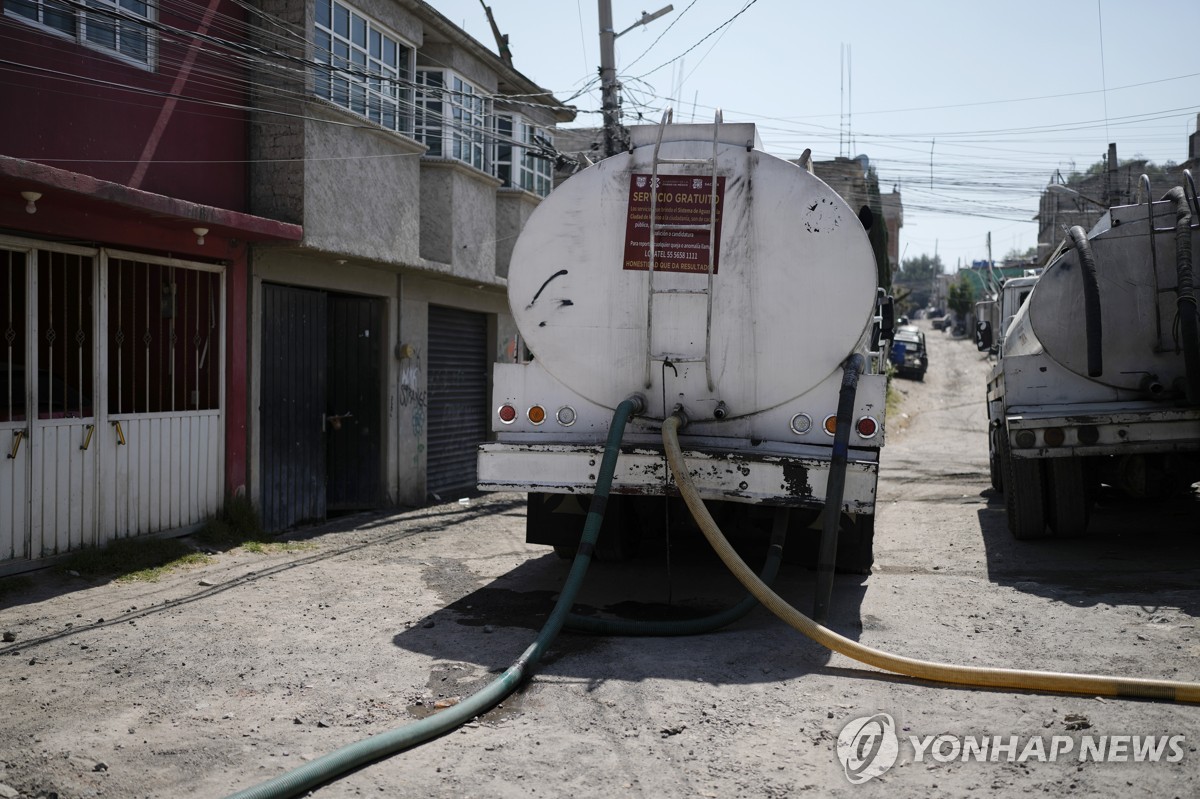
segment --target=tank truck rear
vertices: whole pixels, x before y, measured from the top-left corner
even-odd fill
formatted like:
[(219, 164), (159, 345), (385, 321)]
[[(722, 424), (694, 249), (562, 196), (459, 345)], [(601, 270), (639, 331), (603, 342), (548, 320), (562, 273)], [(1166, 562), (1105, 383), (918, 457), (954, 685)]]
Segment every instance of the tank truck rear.
[(631, 148), (571, 176), (536, 208), (515, 245), (508, 278), (510, 307), (532, 360), (494, 365), (492, 424), (496, 440), (481, 446), (478, 485), (485, 490), (529, 492), (527, 539), (569, 555), (578, 542), (613, 408), (636, 394), (644, 407), (625, 433), (597, 553), (618, 556), (631, 553), (643, 536), (660, 534), (664, 518), (686, 519), (664, 457), (660, 435), (663, 419), (679, 408), (689, 421), (680, 438), (691, 474), (717, 517), (734, 534), (759, 535), (780, 521), (775, 509), (787, 509), (788, 547), (793, 556), (814, 553), (831, 473), (839, 396), (848, 362), (860, 371), (849, 430), (840, 524), (838, 568), (869, 572), (879, 457), (884, 438), (886, 379), (880, 341), (890, 336), (890, 300), (878, 289), (875, 258), (860, 218), (837, 193), (807, 170), (762, 151), (754, 125), (719, 122), (711, 124), (664, 124), (630, 128)]
[[(993, 484), (1005, 493), (1009, 530), (1019, 539), (1077, 535), (1085, 532), (1099, 486), (1106, 485), (1137, 497), (1153, 498), (1188, 492), (1200, 478), (1200, 346), (1194, 289), (1200, 210), (1191, 176), (1185, 173), (1185, 188), (1173, 188), (1161, 200), (1111, 208), (1088, 235), (1074, 227), (1060, 256), (1051, 262), (1029, 290), (1028, 277), (1006, 283), (999, 301), (1011, 313), (987, 387)], [(981, 350), (993, 345), (991, 329), (978, 335)], [(1143, 195), (1150, 198), (1148, 180), (1143, 176)]]

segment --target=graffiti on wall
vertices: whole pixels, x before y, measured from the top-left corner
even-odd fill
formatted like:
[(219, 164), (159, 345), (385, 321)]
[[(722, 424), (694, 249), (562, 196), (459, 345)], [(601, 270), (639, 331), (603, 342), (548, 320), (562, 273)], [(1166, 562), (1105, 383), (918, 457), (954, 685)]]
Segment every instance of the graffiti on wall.
[(424, 434), (427, 406), (427, 392), (421, 388), (423, 367), (420, 352), (416, 350), (411, 357), (407, 358), (400, 374), (400, 382), (399, 403), (402, 408), (411, 408), (412, 435), (419, 437)]

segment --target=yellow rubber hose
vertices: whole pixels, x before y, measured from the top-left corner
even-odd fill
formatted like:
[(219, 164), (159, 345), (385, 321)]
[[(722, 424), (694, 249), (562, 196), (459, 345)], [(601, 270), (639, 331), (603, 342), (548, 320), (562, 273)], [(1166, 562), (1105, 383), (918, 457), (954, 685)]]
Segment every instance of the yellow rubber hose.
[(672, 416), (665, 420), (662, 429), (663, 441), (669, 464), (681, 494), (706, 538), (722, 560), (740, 582), (766, 607), (791, 627), (829, 649), (882, 670), (931, 681), (958, 685), (1104, 696), (1137, 697), (1180, 702), (1200, 702), (1200, 683), (1155, 679), (1133, 678), (956, 665), (923, 660), (892, 654), (860, 644), (818, 624), (787, 603), (758, 578), (733, 549), (708, 511), (690, 479), (678, 440), (679, 418)]

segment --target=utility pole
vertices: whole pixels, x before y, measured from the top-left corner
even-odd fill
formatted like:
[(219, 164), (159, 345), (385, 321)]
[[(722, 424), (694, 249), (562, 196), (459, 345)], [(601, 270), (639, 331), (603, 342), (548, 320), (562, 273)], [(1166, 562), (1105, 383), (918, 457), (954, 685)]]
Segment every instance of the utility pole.
[(604, 135), (604, 156), (608, 157), (616, 153), (617, 132), (619, 127), (619, 102), (615, 68), (615, 33), (612, 22), (611, 0), (599, 0), (600, 53), (601, 61), (600, 72), (602, 92), (602, 112)]
[(1110, 208), (1117, 203), (1116, 193), (1118, 170), (1117, 148), (1116, 143), (1109, 143), (1107, 154), (1107, 164), (1105, 190), (1105, 195), (1104, 199), (1106, 207)]
[(496, 22), (491, 8), (483, 0), (479, 0), (484, 9), (493, 33), (501, 59), (508, 67), (513, 67), (512, 53), (509, 47), (509, 38), (507, 34), (502, 34)]
[(619, 84), (616, 78), (615, 53), (615, 39), (639, 25), (644, 25), (672, 11), (674, 6), (669, 5), (653, 13), (644, 12), (639, 20), (621, 32), (615, 32), (612, 22), (611, 0), (598, 0), (598, 5), (601, 63), (600, 68), (605, 157), (616, 154), (621, 137)]
[(992, 247), (992, 235), (990, 231), (987, 234), (988, 268), (988, 275), (989, 281), (984, 281), (994, 287), (993, 290), (998, 292), (1000, 287), (1000, 283), (996, 275), (995, 267), (993, 258)]

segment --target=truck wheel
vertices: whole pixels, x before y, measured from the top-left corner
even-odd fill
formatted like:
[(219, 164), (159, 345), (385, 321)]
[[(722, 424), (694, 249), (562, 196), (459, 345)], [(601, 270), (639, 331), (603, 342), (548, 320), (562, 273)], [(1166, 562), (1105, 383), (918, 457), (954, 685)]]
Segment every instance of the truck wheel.
[(1091, 503), (1082, 460), (1078, 458), (1052, 458), (1047, 464), (1047, 502), (1049, 525), (1057, 537), (1074, 537), (1082, 535), (1086, 530), (1090, 515)]
[(843, 516), (843, 522), (840, 527), (835, 566), (835, 570), (840, 573), (870, 575), (873, 562), (873, 541), (875, 516), (871, 514), (861, 514), (854, 517)]
[(1047, 537), (1044, 491), (1044, 463), (1038, 459), (1017, 459), (1010, 456), (1007, 440), (1001, 439), (1001, 460), (1003, 468), (1007, 517), (1010, 532), (1017, 540), (1029, 540)]
[(993, 427), (989, 432), (988, 440), (989, 450), (989, 475), (992, 488), (997, 492), (1003, 494), (1004, 492), (1003, 473), (1000, 456), (996, 442), (999, 428)]

